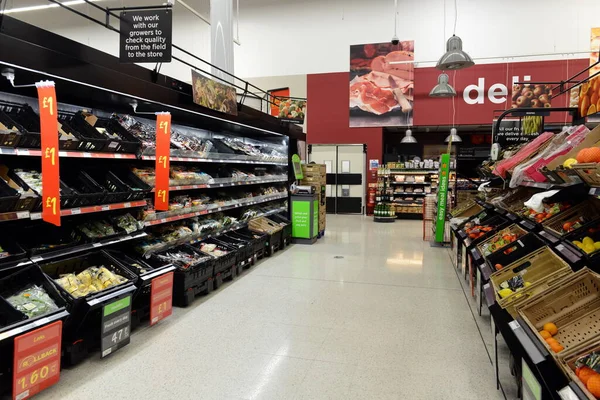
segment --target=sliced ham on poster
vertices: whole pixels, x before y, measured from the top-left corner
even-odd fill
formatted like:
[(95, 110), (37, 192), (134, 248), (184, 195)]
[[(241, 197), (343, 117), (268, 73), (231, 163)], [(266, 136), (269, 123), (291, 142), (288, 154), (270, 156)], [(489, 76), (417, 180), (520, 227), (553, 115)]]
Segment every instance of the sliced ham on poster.
[(388, 112), (400, 107), (399, 103), (394, 95), (392, 87), (390, 85), (390, 77), (394, 81), (399, 89), (404, 93), (408, 100), (412, 100), (411, 90), (414, 86), (413, 82), (385, 73), (372, 71), (371, 73), (353, 79), (350, 83), (350, 106), (360, 108), (361, 110), (380, 115)]

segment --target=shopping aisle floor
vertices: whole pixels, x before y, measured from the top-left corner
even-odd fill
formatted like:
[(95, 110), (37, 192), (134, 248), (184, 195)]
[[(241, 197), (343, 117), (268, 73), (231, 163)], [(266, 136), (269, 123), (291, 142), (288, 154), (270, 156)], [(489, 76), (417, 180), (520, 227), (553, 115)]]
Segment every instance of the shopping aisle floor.
[(311, 246), (295, 245), (262, 262), (230, 284), (208, 297), (200, 297), (188, 309), (175, 309), (174, 315), (154, 327), (135, 331), (130, 345), (101, 361), (97, 353), (75, 368), (64, 371), (60, 383), (39, 398), (46, 399), (197, 399), (201, 400), (260, 399), (296, 400), (343, 399), (408, 399), (503, 399), (496, 387), (491, 362), (446, 251), (422, 242), (422, 221), (397, 221), (392, 224), (376, 224), (369, 218), (357, 216), (329, 216), (326, 238)]

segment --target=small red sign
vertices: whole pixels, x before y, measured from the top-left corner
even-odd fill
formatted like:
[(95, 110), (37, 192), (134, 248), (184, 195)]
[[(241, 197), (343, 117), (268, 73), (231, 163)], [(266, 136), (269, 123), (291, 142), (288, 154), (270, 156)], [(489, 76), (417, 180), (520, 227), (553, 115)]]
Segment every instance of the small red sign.
[(54, 82), (48, 81), (42, 81), (36, 83), (38, 94), (40, 118), (42, 170), (42, 219), (57, 226), (61, 226), (60, 197), (59, 168), (59, 148), (58, 129), (57, 106)]
[(170, 160), (170, 145), (171, 123), (171, 113), (157, 113), (156, 130), (156, 159), (155, 202), (154, 206), (156, 210), (165, 211), (169, 210), (169, 182)]
[(150, 320), (150, 325), (153, 325), (172, 314), (173, 276), (174, 278), (174, 272), (170, 272), (153, 279), (151, 283), (151, 297)]
[(58, 382), (60, 378), (61, 342), (62, 332), (62, 321), (58, 321), (15, 338), (14, 345), (13, 400), (20, 400), (28, 398), (42, 391)]

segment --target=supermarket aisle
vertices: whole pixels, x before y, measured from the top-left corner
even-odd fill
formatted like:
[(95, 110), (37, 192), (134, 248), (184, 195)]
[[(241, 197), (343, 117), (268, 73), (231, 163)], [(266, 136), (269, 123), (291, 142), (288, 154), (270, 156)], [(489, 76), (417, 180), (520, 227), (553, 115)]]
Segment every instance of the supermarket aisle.
[(278, 399), (282, 400), (319, 399), (503, 399), (495, 387), (492, 366), (445, 249), (435, 249), (421, 241), (421, 221), (397, 221), (393, 224), (374, 224), (372, 219), (354, 216), (329, 216), (326, 239), (312, 246), (294, 246), (265, 261), (210, 297), (200, 298), (187, 309), (175, 309), (175, 315), (154, 327), (135, 331), (131, 344), (105, 360), (100, 360), (98, 354), (74, 369), (64, 371), (62, 381), (40, 399), (225, 399)]

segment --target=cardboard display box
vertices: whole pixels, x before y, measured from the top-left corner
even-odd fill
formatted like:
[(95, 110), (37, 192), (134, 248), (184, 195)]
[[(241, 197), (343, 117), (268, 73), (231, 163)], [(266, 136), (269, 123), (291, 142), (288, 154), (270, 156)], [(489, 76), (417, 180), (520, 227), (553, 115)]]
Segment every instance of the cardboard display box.
[(302, 171), (303, 171), (305, 175), (309, 173), (319, 173), (323, 175), (327, 174), (326, 173), (326, 165), (322, 164), (303, 164), (302, 167)]

